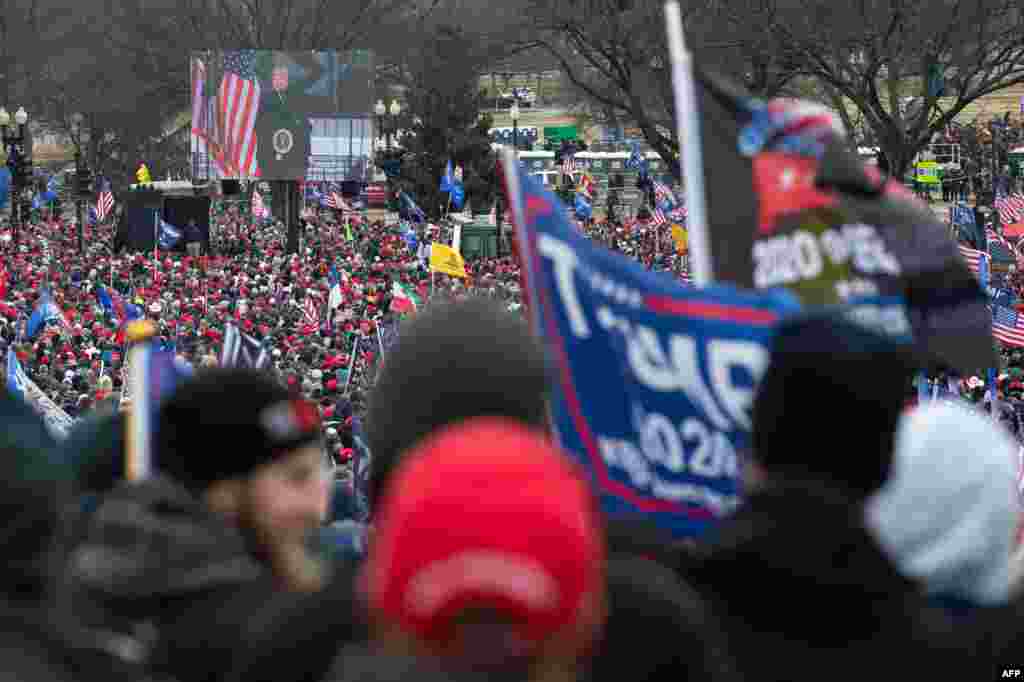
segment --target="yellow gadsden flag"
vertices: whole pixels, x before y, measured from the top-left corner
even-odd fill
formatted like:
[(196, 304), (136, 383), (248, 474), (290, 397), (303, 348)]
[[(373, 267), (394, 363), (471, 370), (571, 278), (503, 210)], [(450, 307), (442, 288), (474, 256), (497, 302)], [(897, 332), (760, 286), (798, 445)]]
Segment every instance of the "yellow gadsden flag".
[(672, 224), (671, 233), (676, 249), (677, 253), (681, 254), (686, 253), (688, 246), (688, 236), (686, 230), (678, 224)]
[(148, 168), (145, 163), (142, 163), (136, 172), (136, 176), (138, 184), (148, 184), (152, 182), (150, 172)]
[(453, 276), (464, 278), (467, 276), (463, 259), (460, 253), (451, 247), (434, 241), (431, 245), (430, 256), (430, 270)]

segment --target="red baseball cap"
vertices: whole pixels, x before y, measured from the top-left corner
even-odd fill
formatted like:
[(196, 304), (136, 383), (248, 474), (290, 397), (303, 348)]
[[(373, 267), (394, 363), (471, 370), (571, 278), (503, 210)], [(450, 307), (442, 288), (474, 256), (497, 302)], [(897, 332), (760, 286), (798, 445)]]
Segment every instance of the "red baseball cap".
[(424, 642), (439, 644), (449, 642), (454, 634), (454, 618), (467, 607), (491, 608), (511, 618), (518, 638), (528, 650), (582, 620), (603, 588), (605, 551), (600, 518), (591, 491), (570, 460), (541, 433), (513, 421), (493, 418), (477, 418), (443, 429), (410, 451), (392, 478), (381, 499), (375, 534), (361, 579), (370, 607)]

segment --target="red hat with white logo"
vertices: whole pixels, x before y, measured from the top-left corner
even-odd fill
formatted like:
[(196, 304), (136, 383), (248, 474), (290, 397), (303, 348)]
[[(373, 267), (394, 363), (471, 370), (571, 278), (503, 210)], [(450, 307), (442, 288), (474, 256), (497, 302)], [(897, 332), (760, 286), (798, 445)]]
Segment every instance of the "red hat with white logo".
[(371, 609), (424, 643), (444, 644), (451, 640), (458, 615), (466, 609), (491, 609), (511, 622), (516, 639), (527, 655), (548, 638), (580, 624), (592, 612), (603, 587), (604, 546), (600, 520), (591, 491), (571, 460), (542, 434), (509, 419), (477, 418), (441, 430), (409, 452), (390, 480), (377, 508), (374, 538), (361, 580)]

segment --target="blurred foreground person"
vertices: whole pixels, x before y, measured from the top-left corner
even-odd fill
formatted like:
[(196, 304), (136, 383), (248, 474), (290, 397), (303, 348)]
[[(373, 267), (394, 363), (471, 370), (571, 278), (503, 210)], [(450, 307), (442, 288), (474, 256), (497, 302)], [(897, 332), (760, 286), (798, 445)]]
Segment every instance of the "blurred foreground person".
[(351, 594), (351, 577), (343, 579), (338, 604), (321, 592), (329, 577), (308, 547), (312, 533), (319, 527), (327, 506), (327, 482), (320, 442), (320, 423), (316, 408), (287, 391), (265, 375), (235, 368), (206, 370), (179, 387), (160, 409), (154, 439), (154, 456), (159, 475), (143, 482), (123, 484), (104, 496), (88, 521), (84, 539), (71, 556), (71, 575), (84, 604), (97, 606), (94, 617), (101, 626), (136, 638), (152, 671), (184, 681), (223, 679), (231, 671), (244, 668), (246, 658), (266, 638), (279, 637), (281, 628), (295, 631), (294, 612), (316, 620), (319, 612), (309, 606), (333, 610), (336, 628), (330, 648), (331, 655), (352, 621), (347, 596)]
[(130, 662), (120, 661), (110, 640), (102, 640), (78, 624), (76, 616), (62, 599), (59, 588), (61, 511), (70, 497), (71, 472), (58, 455), (57, 446), (41, 420), (29, 407), (4, 392), (0, 397), (0, 418), (4, 427), (0, 432), (0, 514), (4, 520), (0, 528), (0, 541), (4, 549), (4, 559), (0, 568), (0, 680), (15, 682), (61, 682), (67, 680), (122, 680), (121, 673), (136, 672)]
[[(549, 383), (542, 347), (521, 318), (482, 298), (433, 306), (403, 326), (397, 345), (391, 349), (371, 398), (368, 432), (372, 453), (371, 498), (378, 498), (396, 470), (420, 442), (446, 427), (479, 417), (500, 417), (532, 429), (546, 429), (546, 401)], [(611, 537), (605, 582), (610, 606), (605, 634), (595, 645), (595, 664), (586, 673), (593, 682), (615, 679), (619, 674), (643, 674), (646, 680), (732, 680), (732, 667), (719, 631), (711, 624), (704, 601), (666, 568), (665, 556), (672, 556), (668, 541), (641, 521), (619, 524), (614, 520), (611, 526), (621, 529)], [(460, 456), (488, 459), (497, 443), (483, 441), (465, 446)], [(671, 631), (670, 642), (649, 635), (652, 622)]]
[(1020, 510), (1016, 486), (1017, 448), (1007, 433), (987, 417), (963, 405), (942, 402), (921, 406), (904, 417), (898, 431), (893, 476), (868, 505), (868, 520), (883, 546), (906, 575), (921, 581), (934, 600), (956, 616), (968, 616), (976, 607), (1004, 605), (1010, 598), (1010, 562)]
[(374, 642), (383, 657), (411, 655), (431, 660), (453, 673), (485, 673), (488, 680), (542, 680), (562, 682), (579, 679), (588, 654), (605, 620), (604, 544), (599, 516), (589, 488), (571, 463), (539, 433), (508, 420), (476, 419), (437, 432), (408, 453), (389, 481), (379, 502), (375, 532), (361, 581), (369, 611)]
[(367, 435), (373, 459), (370, 483), (371, 502), (377, 497), (403, 453), (437, 429), (474, 417), (506, 417), (537, 428), (544, 428), (548, 382), (542, 349), (521, 317), (486, 299), (478, 298), (455, 303), (433, 305), (403, 326), (395, 346), (391, 349), (373, 390), (367, 415)]
[(863, 517), (864, 502), (889, 476), (904, 393), (915, 369), (911, 350), (837, 317), (813, 316), (782, 322), (772, 345), (769, 364), (755, 398), (751, 456), (747, 473), (748, 499), (735, 515), (714, 532), (699, 562), (685, 573), (724, 621), (731, 652), (747, 679), (800, 681), (820, 680), (826, 672), (840, 670), (844, 679), (901, 679), (940, 670), (951, 679), (967, 679), (956, 675), (947, 622), (929, 609), (917, 586), (902, 575), (867, 530)]

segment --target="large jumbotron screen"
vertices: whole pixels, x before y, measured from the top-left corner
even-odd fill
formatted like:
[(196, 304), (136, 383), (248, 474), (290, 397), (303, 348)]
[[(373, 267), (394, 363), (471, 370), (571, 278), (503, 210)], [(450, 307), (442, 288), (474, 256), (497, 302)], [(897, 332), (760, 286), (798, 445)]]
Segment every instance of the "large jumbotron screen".
[(191, 159), (194, 179), (329, 180), (364, 179), (372, 149), (373, 136), (374, 66), (371, 51), (309, 51), (291, 52), (245, 49), (196, 51), (191, 57), (192, 101)]

